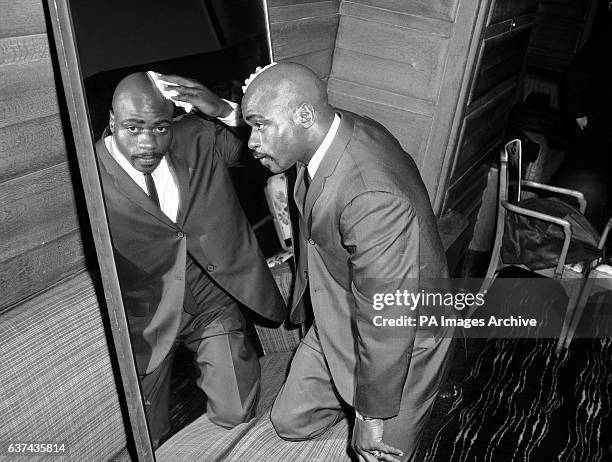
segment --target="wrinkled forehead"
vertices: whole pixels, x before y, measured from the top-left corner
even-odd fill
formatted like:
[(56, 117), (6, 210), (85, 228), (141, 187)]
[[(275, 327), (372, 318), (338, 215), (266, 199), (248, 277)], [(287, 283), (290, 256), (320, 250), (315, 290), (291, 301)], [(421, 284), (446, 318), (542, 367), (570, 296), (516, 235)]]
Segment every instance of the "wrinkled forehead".
[(116, 101), (113, 109), (116, 117), (120, 119), (131, 118), (141, 118), (145, 120), (159, 120), (163, 119), (172, 121), (173, 109), (172, 103), (156, 95), (148, 93), (123, 93)]

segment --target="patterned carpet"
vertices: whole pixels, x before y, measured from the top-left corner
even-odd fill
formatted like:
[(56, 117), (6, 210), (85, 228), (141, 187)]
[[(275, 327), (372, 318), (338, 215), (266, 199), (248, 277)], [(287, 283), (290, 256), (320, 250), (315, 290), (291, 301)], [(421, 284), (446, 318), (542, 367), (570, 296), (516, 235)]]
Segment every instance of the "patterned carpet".
[(499, 339), (495, 340), (469, 340), (458, 344), (455, 363), (443, 395), (439, 398), (423, 442), (419, 459), (425, 462), (445, 462), (568, 461), (601, 462), (612, 461), (612, 418), (611, 414), (612, 372), (612, 339), (575, 340), (570, 349), (556, 355), (554, 340)]

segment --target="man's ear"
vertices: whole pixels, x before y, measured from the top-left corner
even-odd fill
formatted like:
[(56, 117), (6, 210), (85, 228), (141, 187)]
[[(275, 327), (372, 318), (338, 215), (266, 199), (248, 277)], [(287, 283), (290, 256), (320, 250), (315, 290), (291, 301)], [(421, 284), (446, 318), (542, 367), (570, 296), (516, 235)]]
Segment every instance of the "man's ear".
[(314, 124), (315, 120), (315, 113), (314, 109), (310, 104), (306, 103), (302, 103), (296, 110), (296, 122), (304, 128), (310, 128)]
[(114, 114), (112, 110), (110, 110), (109, 113), (109, 128), (111, 133), (114, 133), (114, 124), (115, 126)]

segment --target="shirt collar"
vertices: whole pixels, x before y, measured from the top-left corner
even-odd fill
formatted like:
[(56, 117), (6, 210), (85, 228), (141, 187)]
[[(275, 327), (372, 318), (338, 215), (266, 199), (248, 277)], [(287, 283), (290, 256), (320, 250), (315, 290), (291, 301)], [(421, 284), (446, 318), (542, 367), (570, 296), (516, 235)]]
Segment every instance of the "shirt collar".
[(327, 133), (322, 142), (310, 160), (307, 166), (308, 172), (311, 179), (314, 178), (316, 172), (319, 166), (331, 144), (336, 134), (340, 124), (340, 116), (336, 113), (334, 115), (334, 119)]

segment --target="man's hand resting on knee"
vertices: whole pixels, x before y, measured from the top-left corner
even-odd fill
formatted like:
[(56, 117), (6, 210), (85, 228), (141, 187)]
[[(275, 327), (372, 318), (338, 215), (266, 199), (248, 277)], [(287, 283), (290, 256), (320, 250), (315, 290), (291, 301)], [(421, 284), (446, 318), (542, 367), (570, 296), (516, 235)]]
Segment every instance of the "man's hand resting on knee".
[(400, 462), (400, 460), (393, 455), (403, 456), (402, 451), (386, 444), (382, 441), (383, 435), (383, 420), (379, 419), (369, 419), (356, 416), (351, 445), (354, 451), (357, 453), (359, 462), (376, 462), (380, 460), (391, 462)]

